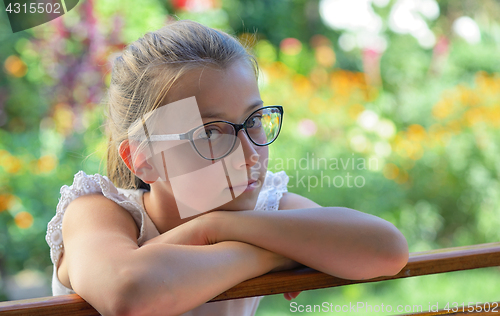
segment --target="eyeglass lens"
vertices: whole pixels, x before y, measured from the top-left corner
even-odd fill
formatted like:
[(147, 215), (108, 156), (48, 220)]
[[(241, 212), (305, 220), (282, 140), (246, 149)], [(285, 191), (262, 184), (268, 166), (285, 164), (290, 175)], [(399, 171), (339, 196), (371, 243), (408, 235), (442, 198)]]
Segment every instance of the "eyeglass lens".
[[(205, 159), (218, 159), (226, 155), (232, 150), (236, 140), (235, 128), (231, 124), (223, 122), (215, 122), (210, 124), (205, 125), (197, 130), (193, 134), (193, 142), (196, 149)], [(256, 145), (266, 145), (274, 141), (279, 133), (281, 122), (281, 113), (279, 109), (271, 107), (272, 108), (265, 108), (253, 113), (245, 122), (246, 130), (248, 136)]]

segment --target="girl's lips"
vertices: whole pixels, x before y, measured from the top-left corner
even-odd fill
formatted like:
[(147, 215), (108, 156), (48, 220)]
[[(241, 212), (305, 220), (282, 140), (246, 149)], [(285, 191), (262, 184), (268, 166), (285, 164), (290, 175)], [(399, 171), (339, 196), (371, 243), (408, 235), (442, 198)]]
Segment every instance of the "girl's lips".
[(245, 191), (249, 190), (250, 189), (255, 189), (253, 188), (257, 187), (258, 181), (256, 180), (249, 180), (247, 183), (236, 185), (226, 188), (228, 189), (232, 189), (245, 187), (246, 188)]

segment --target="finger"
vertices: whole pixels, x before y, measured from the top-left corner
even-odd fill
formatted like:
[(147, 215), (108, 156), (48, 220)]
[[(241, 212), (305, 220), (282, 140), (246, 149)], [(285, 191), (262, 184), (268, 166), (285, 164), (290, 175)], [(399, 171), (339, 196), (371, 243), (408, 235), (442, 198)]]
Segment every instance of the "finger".
[(285, 299), (290, 301), (292, 299), (289, 294), (290, 293), (284, 293), (284, 297)]

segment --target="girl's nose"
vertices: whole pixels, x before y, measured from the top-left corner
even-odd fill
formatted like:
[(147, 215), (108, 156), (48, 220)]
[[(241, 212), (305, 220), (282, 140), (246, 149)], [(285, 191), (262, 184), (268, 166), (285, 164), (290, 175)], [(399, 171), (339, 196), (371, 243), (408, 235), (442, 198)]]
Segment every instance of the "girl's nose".
[(259, 155), (255, 149), (254, 145), (248, 137), (248, 136), (243, 129), (238, 132), (237, 137), (242, 147), (244, 155), (244, 159), (237, 159), (234, 162), (234, 168), (250, 167), (254, 166), (259, 160)]

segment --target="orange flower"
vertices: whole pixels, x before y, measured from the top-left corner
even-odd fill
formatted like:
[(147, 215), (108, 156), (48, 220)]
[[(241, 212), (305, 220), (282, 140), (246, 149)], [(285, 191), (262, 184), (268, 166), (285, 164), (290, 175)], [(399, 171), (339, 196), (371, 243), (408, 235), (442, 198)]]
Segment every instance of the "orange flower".
[(0, 212), (7, 210), (13, 205), (15, 198), (15, 196), (7, 193), (8, 194), (0, 194)]
[(457, 88), (459, 93), (460, 103), (463, 105), (469, 105), (470, 93), (469, 89), (466, 87), (462, 85), (458, 85)]
[(313, 91), (312, 85), (306, 77), (302, 75), (296, 75), (294, 78), (293, 83), (293, 87), (297, 94), (299, 95), (306, 96), (310, 95)]
[(465, 117), (466, 121), (469, 126), (472, 126), (476, 124), (481, 122), (483, 119), (483, 110), (480, 108), (472, 108), (465, 113)]
[(458, 134), (461, 130), (461, 125), (459, 121), (457, 120), (453, 120), (449, 122), (446, 128), (452, 133), (454, 134)]
[(489, 121), (493, 126), (494, 127), (500, 127), (500, 104), (497, 104), (489, 109), (488, 117)]
[(389, 163), (384, 166), (383, 173), (384, 177), (390, 180), (392, 180), (396, 178), (399, 174), (399, 169), (396, 165), (392, 163)]
[(22, 211), (15, 215), (14, 219), (17, 226), (22, 229), (26, 229), (32, 226), (34, 220), (33, 216), (29, 213), (25, 211)]
[(419, 143), (413, 143), (412, 146), (411, 150), (409, 153), (409, 155), (410, 159), (414, 160), (418, 160), (421, 159), (424, 153), (424, 151), (422, 147)]
[(320, 46), (315, 49), (315, 58), (318, 64), (326, 68), (330, 68), (334, 65), (336, 60), (336, 56), (334, 51), (331, 47), (327, 46)]
[(413, 144), (407, 139), (402, 139), (395, 143), (395, 147), (394, 149), (397, 154), (402, 157), (407, 158), (405, 157), (410, 157), (413, 153)]
[(432, 112), (433, 116), (438, 119), (443, 119), (450, 115), (452, 113), (452, 109), (453, 105), (451, 100), (449, 99), (443, 99), (434, 105)]
[(5, 157), (4, 158), (1, 165), (3, 167), (6, 172), (14, 174), (20, 171), (22, 167), (22, 161), (18, 158), (14, 156), (9, 155)]
[(4, 67), (7, 73), (15, 77), (19, 78), (25, 76), (28, 70), (28, 68), (24, 61), (17, 56), (13, 55), (11, 55), (6, 59), (4, 63)]
[(401, 169), (398, 175), (394, 180), (395, 182), (399, 184), (403, 184), (409, 181), (409, 176), (407, 172), (405, 170)]
[(281, 62), (275, 62), (270, 66), (265, 68), (266, 71), (269, 75), (271, 80), (277, 80), (288, 79), (289, 74), (289, 70), (287, 66)]
[(481, 102), (481, 98), (477, 91), (471, 91), (468, 96), (468, 101), (470, 106), (476, 106)]
[(46, 155), (37, 160), (37, 170), (42, 173), (48, 173), (55, 169), (56, 165), (57, 167), (58, 162), (57, 158), (52, 155)]
[(311, 81), (317, 86), (325, 86), (328, 81), (328, 75), (327, 71), (323, 68), (316, 68), (311, 71), (310, 76)]
[(55, 105), (53, 117), (56, 129), (61, 134), (66, 135), (72, 130), (73, 124), (74, 115), (71, 109), (68, 104), (64, 103), (59, 103)]
[(420, 142), (424, 141), (427, 136), (426, 130), (420, 125), (418, 124), (413, 124), (408, 127), (407, 135), (409, 140), (415, 142)]
[(10, 155), (8, 151), (2, 149), (1, 151), (0, 149), (0, 164), (1, 166), (2, 160), (3, 158), (8, 156)]

